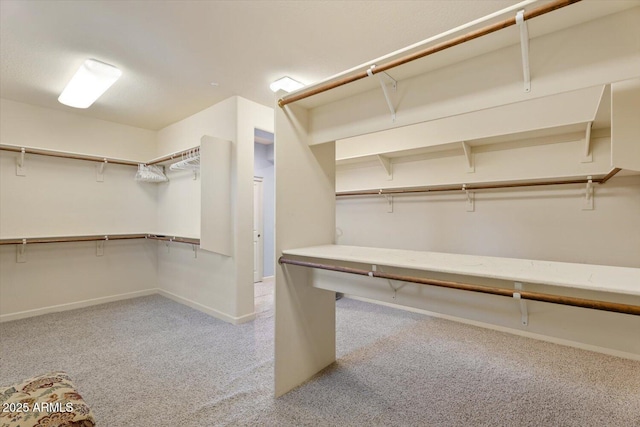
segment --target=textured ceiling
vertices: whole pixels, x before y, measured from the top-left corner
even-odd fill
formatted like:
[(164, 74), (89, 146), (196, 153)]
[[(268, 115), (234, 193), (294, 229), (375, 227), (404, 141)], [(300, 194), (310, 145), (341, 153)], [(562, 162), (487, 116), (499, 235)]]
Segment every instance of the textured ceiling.
[[(0, 97), (46, 107), (69, 110), (92, 117), (149, 129), (160, 129), (233, 95), (237, 95), (273, 107), (274, 94), (267, 88), (272, 81), (284, 75), (311, 83), (501, 9), (518, 1), (428, 1), (101, 1), (25, 1), (1, 0), (0, 5)], [(81, 63), (88, 58), (95, 58), (119, 67), (124, 76), (88, 110), (75, 110), (57, 103), (57, 97)]]

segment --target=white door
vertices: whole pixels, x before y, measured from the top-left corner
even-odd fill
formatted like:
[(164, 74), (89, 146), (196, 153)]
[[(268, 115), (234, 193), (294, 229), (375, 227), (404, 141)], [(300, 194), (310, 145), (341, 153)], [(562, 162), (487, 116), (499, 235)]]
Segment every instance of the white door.
[(254, 254), (254, 283), (262, 281), (263, 277), (263, 185), (262, 178), (254, 177), (254, 223), (253, 232)]

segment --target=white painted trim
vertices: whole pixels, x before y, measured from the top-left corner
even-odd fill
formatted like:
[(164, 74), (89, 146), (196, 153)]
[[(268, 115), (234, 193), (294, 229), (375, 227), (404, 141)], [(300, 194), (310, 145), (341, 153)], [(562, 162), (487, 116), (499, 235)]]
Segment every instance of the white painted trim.
[(229, 323), (236, 325), (248, 322), (253, 320), (257, 317), (255, 312), (239, 317), (235, 317), (212, 308), (191, 300), (158, 288), (157, 293), (163, 296), (185, 305), (209, 315)]
[(264, 276), (262, 279), (263, 283), (266, 280), (274, 280), (275, 278), (275, 276), (273, 275), (269, 276)]
[(7, 314), (0, 315), (0, 323), (32, 317), (38, 316), (51, 313), (66, 311), (112, 302), (139, 297), (151, 295), (158, 293), (156, 288), (133, 292), (85, 300), (69, 303), (45, 307)]
[(407, 306), (400, 305), (347, 294), (344, 294), (345, 298), (371, 303), (398, 309), (422, 314), (433, 317), (489, 329), (552, 343), (581, 349), (609, 355), (633, 360), (640, 361), (640, 354), (630, 353), (598, 346), (591, 345), (569, 340), (529, 332), (486, 323), (458, 317)]

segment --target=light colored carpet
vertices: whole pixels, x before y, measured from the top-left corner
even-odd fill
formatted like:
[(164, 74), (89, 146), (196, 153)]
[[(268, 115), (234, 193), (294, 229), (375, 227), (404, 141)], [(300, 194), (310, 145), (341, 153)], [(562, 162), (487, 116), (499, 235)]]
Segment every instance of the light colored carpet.
[(347, 299), (337, 301), (337, 334), (338, 362), (298, 389), (278, 399), (273, 399), (273, 312), (268, 293), (260, 293), (260, 311), (256, 321), (235, 327), (157, 295), (0, 324), (0, 384), (8, 384), (23, 378), (54, 370), (66, 370), (73, 378), (80, 392), (94, 411), (100, 427), (130, 426), (483, 426), (640, 426), (640, 362), (624, 360)]

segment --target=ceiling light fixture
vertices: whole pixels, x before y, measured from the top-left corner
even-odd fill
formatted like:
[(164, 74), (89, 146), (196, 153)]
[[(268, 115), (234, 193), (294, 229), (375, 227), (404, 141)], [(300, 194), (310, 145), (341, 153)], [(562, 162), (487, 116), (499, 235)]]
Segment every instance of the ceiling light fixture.
[(304, 84), (297, 81), (287, 76), (285, 76), (270, 84), (270, 89), (274, 92), (281, 90), (288, 92), (292, 92), (301, 88), (305, 86)]
[(116, 67), (94, 59), (87, 59), (81, 66), (66, 86), (57, 100), (61, 103), (76, 108), (87, 108), (95, 102), (123, 73)]

